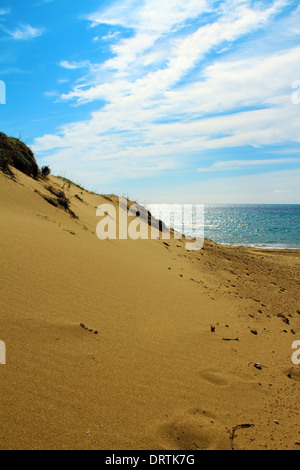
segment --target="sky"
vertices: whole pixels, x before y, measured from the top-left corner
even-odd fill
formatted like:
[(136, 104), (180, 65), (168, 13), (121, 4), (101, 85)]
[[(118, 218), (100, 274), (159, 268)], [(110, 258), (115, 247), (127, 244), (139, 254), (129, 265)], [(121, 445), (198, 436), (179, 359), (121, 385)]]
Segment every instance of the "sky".
[(40, 166), (49, 165), (54, 174), (67, 177), (91, 190), (108, 194), (113, 193), (146, 203), (300, 203), (300, 6), (298, 0), (85, 0), (0, 0), (0, 80), (7, 90), (5, 104), (0, 104), (0, 131), (21, 139), (31, 147)]

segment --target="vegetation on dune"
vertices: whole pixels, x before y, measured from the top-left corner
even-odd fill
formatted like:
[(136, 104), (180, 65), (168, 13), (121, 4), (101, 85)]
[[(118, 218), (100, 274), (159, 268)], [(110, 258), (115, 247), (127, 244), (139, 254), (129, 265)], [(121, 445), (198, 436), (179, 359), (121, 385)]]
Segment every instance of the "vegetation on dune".
[(41, 170), (41, 176), (45, 178), (50, 175), (51, 171), (49, 167), (50, 166), (43, 166)]
[(58, 174), (57, 178), (61, 179), (63, 182), (64, 187), (65, 185), (68, 186), (69, 189), (71, 186), (72, 185), (76, 187), (82, 191), (84, 191), (90, 194), (95, 195), (99, 195), (94, 191), (92, 191), (83, 187), (83, 186), (78, 183), (75, 182), (63, 176), (59, 176)]
[(12, 176), (12, 173), (10, 169), (10, 166), (15, 168), (29, 176), (35, 178), (37, 178), (39, 174), (39, 168), (36, 161), (33, 153), (30, 148), (25, 145), (21, 140), (13, 137), (8, 137), (5, 133), (0, 132), (0, 170), (4, 173)]
[[(30, 148), (19, 139), (13, 137), (9, 137), (0, 131), (0, 171), (12, 178), (14, 178), (13, 168), (17, 169), (28, 176), (36, 179), (47, 180), (51, 172), (49, 166), (44, 166), (40, 169)], [(70, 209), (70, 198), (65, 195), (64, 188), (58, 190), (54, 187), (49, 185), (44, 188), (51, 194), (51, 196), (45, 195), (36, 189), (34, 190), (50, 204), (67, 212), (73, 218), (78, 218), (74, 212)], [(71, 184), (69, 181), (69, 188)]]
[(39, 193), (47, 202), (55, 207), (60, 208), (69, 213), (72, 218), (78, 219), (78, 218), (75, 213), (71, 210), (70, 205), (70, 198), (68, 198), (63, 190), (58, 189), (53, 186), (48, 186), (44, 189), (46, 189), (55, 197), (44, 195), (40, 193)]

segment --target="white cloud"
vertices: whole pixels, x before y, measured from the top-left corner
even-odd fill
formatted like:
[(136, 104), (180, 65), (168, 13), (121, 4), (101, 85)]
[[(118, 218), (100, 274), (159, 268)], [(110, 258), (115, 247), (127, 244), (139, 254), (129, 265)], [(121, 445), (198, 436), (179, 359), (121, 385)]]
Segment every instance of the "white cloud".
[(68, 145), (66, 142), (65, 143), (61, 137), (52, 135), (44, 135), (42, 139), (39, 138), (35, 141), (37, 146), (38, 146), (40, 151), (46, 150), (49, 148), (55, 149), (56, 148), (61, 148), (68, 147)]
[(17, 40), (29, 40), (40, 36), (43, 34), (44, 30), (40, 28), (35, 28), (29, 25), (22, 25), (21, 27), (16, 29), (12, 31), (7, 31), (10, 36), (14, 39)]
[[(146, 0), (142, 2), (128, 1), (113, 6), (104, 12), (90, 15), (89, 19), (95, 27), (101, 23), (132, 28), (132, 37), (114, 40), (111, 47), (115, 57), (97, 65), (87, 62), (60, 62), (61, 66), (68, 69), (88, 67), (87, 75), (76, 85), (61, 96), (61, 100), (82, 103), (105, 99), (106, 105), (93, 112), (89, 120), (62, 126), (55, 136), (44, 136), (35, 140), (34, 151), (52, 153), (49, 163), (59, 171), (68, 165), (87, 178), (97, 178), (99, 183), (156, 174), (167, 169), (184, 168), (186, 159), (199, 159), (196, 168), (201, 166), (201, 156), (205, 150), (244, 146), (264, 146), (300, 142), (300, 123), (299, 108), (291, 103), (291, 82), (300, 77), (299, 46), (260, 54), (259, 50), (246, 57), (231, 54), (231, 45), (252, 33), (266, 27), (288, 2), (284, 0), (269, 2), (252, 2), (248, 0), (226, 0), (218, 10), (215, 3), (197, 0), (159, 2), (155, 0)], [(214, 14), (208, 22), (202, 21), (201, 15), (213, 9)], [(219, 51), (218, 57), (206, 62), (207, 55)]]
[(182, 0), (168, 0), (168, 2), (162, 2), (159, 0), (128, 0), (121, 2), (117, 2), (112, 6), (103, 11), (96, 12), (88, 16), (89, 21), (95, 26), (101, 24), (106, 24), (114, 26), (119, 25), (139, 31), (144, 30), (151, 32), (165, 33), (188, 20), (195, 18), (206, 10), (211, 9), (210, 4), (214, 3), (207, 0), (187, 0), (183, 3)]
[[(149, 50), (159, 35), (166, 33), (180, 21), (180, 14), (169, 15), (172, 20), (161, 20), (157, 25), (157, 19), (165, 15), (154, 14), (153, 27), (146, 30), (145, 24), (148, 24), (147, 14), (150, 0), (147, 0), (141, 12), (137, 15), (143, 18), (142, 27), (138, 24), (136, 28), (137, 34), (131, 38), (122, 40), (117, 44), (112, 46), (115, 57), (106, 61), (103, 65), (98, 67), (98, 74), (96, 83), (103, 74), (103, 70), (112, 68), (120, 72), (112, 80), (118, 90), (119, 78), (129, 79), (130, 85), (126, 87), (131, 95), (144, 95), (140, 97), (148, 99), (161, 91), (167, 91), (180, 80), (209, 52), (214, 48), (228, 41), (234, 41), (246, 34), (265, 25), (286, 2), (285, 0), (277, 0), (273, 6), (264, 10), (258, 9), (251, 9), (245, 4), (239, 1), (239, 5), (237, 9), (228, 8), (228, 12), (216, 21), (200, 27), (193, 33), (186, 36), (182, 39), (177, 40), (168, 52), (166, 65), (157, 70), (144, 73), (140, 78), (127, 78), (132, 63), (137, 64), (137, 55)], [(107, 84), (103, 83), (93, 86), (76, 88), (69, 93), (63, 95), (63, 99), (75, 99), (83, 103), (97, 99), (111, 99), (107, 94)], [(206, 10), (207, 2), (197, 2), (199, 8), (195, 9), (195, 1), (186, 2), (186, 15), (192, 11), (192, 15), (198, 15)], [(173, 1), (179, 11), (180, 1)], [(146, 65), (149, 60), (149, 54), (146, 54)], [(101, 23), (101, 16), (97, 19)], [(143, 53), (143, 64), (145, 62)]]
[(77, 62), (75, 61), (71, 62), (64, 60), (59, 63), (59, 65), (63, 68), (70, 70), (80, 69), (81, 68), (85, 68), (90, 66), (90, 62), (88, 61), (83, 61)]
[[(102, 38), (100, 39), (107, 41), (117, 38), (120, 34), (120, 32), (119, 31), (115, 31), (117, 32), (107, 34), (107, 35), (102, 36)], [(99, 37), (95, 38), (93, 38), (99, 40)]]
[(300, 158), (283, 158), (279, 159), (274, 159), (252, 160), (242, 160), (220, 161), (216, 162), (211, 166), (207, 168), (201, 168), (197, 169), (198, 172), (217, 171), (231, 170), (236, 170), (253, 168), (263, 166), (286, 165), (292, 163), (300, 163)]
[[(138, 133), (140, 140), (148, 144), (147, 150), (159, 151), (161, 155), (167, 153), (175, 155), (184, 150), (195, 151), (206, 149), (245, 145), (265, 145), (290, 141), (299, 142), (300, 115), (298, 107), (291, 103), (290, 77), (300, 75), (300, 63), (296, 59), (300, 53), (299, 47), (267, 57), (258, 55), (255, 59), (235, 62), (226, 62), (207, 67), (202, 72), (203, 80), (168, 91), (164, 95), (157, 99), (151, 94), (153, 89), (142, 80), (133, 85), (127, 80), (116, 80), (112, 83), (106, 83), (87, 90), (77, 89), (73, 94), (82, 93), (91, 100), (101, 97), (109, 99), (110, 103), (100, 111), (93, 113), (92, 119), (84, 125), (84, 136), (87, 130), (101, 143), (100, 135), (111, 131), (132, 132), (135, 140)], [(73, 136), (72, 128), (76, 129), (75, 134), (80, 136), (80, 125), (65, 127), (65, 137), (71, 144)], [(156, 121), (167, 119), (171, 116), (175, 118), (175, 122), (160, 123)], [(133, 142), (131, 151), (132, 156), (137, 152)], [(246, 107), (252, 107), (257, 109), (239, 111)], [(115, 146), (117, 154), (117, 140)], [(160, 149), (156, 148), (159, 142)]]
[(137, 57), (154, 45), (157, 40), (168, 33), (183, 25), (187, 20), (191, 21), (210, 8), (208, 0), (187, 0), (183, 3), (182, 0), (168, 0), (166, 3), (159, 0), (147, 0), (137, 2), (132, 0), (121, 4), (119, 3), (103, 12), (91, 14), (88, 18), (94, 26), (104, 23), (114, 26), (121, 25), (128, 28), (132, 28), (135, 33), (133, 37), (121, 39), (119, 43), (112, 46), (112, 51), (116, 56), (106, 62), (105, 67), (118, 70), (124, 73), (135, 61)]

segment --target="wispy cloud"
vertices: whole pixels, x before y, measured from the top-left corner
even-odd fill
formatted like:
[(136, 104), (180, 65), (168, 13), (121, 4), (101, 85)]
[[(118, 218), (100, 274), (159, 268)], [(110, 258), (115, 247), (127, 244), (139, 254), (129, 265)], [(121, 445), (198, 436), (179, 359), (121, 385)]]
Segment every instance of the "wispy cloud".
[[(171, 0), (164, 2), (157, 0), (128, 0), (116, 3), (106, 10), (89, 15), (88, 20), (95, 29), (102, 24), (120, 29), (118, 37), (111, 38), (111, 58), (94, 65), (85, 60), (81, 62), (61, 62), (61, 66), (67, 69), (86, 68), (84, 77), (59, 98), (65, 102), (75, 101), (78, 105), (103, 99), (106, 104), (95, 109), (90, 118), (83, 122), (70, 123), (61, 127), (55, 136), (46, 135), (35, 140), (35, 152), (52, 153), (51, 160), (56, 168), (75, 161), (78, 174), (97, 177), (99, 182), (157, 174), (162, 171), (185, 167), (185, 159), (198, 161), (195, 168), (201, 168), (201, 157), (206, 150), (245, 146), (264, 146), (300, 141), (299, 131), (300, 125), (299, 108), (291, 103), (291, 82), (300, 77), (299, 46), (282, 47), (260, 52), (259, 47), (245, 58), (242, 45), (256, 32), (262, 32), (276, 21), (276, 17), (290, 2), (286, 0), (261, 1), (241, 0), (227, 0), (223, 2), (199, 0)], [(218, 162), (212, 162), (210, 169), (219, 170)], [(132, 34), (123, 36), (122, 28), (130, 29)], [(279, 165), (279, 159), (271, 159), (274, 165)], [(290, 16), (294, 25), (295, 10)], [(268, 165), (261, 160), (257, 167)], [(240, 44), (240, 54), (236, 46)], [(254, 167), (254, 162), (247, 167)]]
[[(101, 39), (107, 41), (115, 39), (121, 34), (119, 33), (121, 32), (117, 31), (113, 33), (110, 33), (101, 37)], [(99, 40), (99, 37), (95, 37), (94, 40)]]
[(159, 0), (145, 0), (142, 2), (137, 2), (132, 0), (121, 4), (118, 3), (104, 12), (95, 13), (87, 17), (93, 26), (104, 23), (114, 26), (121, 25), (127, 28), (131, 28), (135, 33), (132, 37), (119, 40), (119, 43), (112, 46), (112, 51), (116, 57), (105, 62), (105, 67), (117, 70), (124, 73), (135, 61), (137, 57), (154, 45), (157, 40), (169, 33), (174, 32), (188, 20), (191, 21), (210, 9), (208, 0), (187, 0), (183, 2), (180, 0), (171, 0), (167, 2), (162, 2)]
[[(233, 42), (246, 34), (262, 27), (286, 4), (286, 0), (277, 0), (269, 9), (251, 9), (247, 6), (248, 2), (234, 1), (240, 5), (235, 9), (230, 6), (228, 1), (222, 4), (219, 20), (200, 27), (194, 32), (171, 42), (169, 49), (165, 51), (164, 65), (156, 70), (146, 70), (149, 63), (149, 53), (146, 54), (146, 66), (137, 77), (135, 71), (130, 74), (130, 66), (132, 62), (136, 68), (142, 61), (145, 67), (145, 54), (138, 60), (137, 55), (149, 50), (158, 37), (167, 33), (183, 19), (179, 14), (184, 8), (181, 1), (174, 1), (167, 5), (170, 10), (172, 4), (176, 6), (175, 14), (169, 16), (167, 21), (162, 13), (153, 16), (151, 26), (149, 26), (149, 5), (157, 0), (147, 0), (137, 16), (141, 18), (136, 28), (137, 33), (134, 37), (120, 41), (117, 45), (112, 46), (115, 57), (108, 60), (98, 68), (98, 74), (94, 79), (96, 84), (85, 88), (81, 86), (62, 96), (63, 99), (75, 99), (83, 103), (97, 99), (110, 98), (107, 94), (108, 90), (107, 83), (102, 83), (103, 70), (111, 68), (117, 71), (112, 77), (114, 86), (109, 86), (114, 96), (115, 92), (122, 98), (122, 94), (139, 95), (144, 94), (144, 98), (151, 98), (162, 91), (167, 91), (186, 75), (191, 70), (212, 50), (225, 42)], [(192, 19), (208, 9), (207, 2), (197, 0), (197, 9), (193, 0), (185, 3), (185, 17)], [(111, 11), (106, 21), (115, 22), (125, 22), (124, 18), (114, 20)], [(93, 15), (94, 21), (104, 22), (106, 17), (101, 17)], [(157, 53), (153, 50), (152, 57), (156, 57)], [(130, 16), (128, 20), (130, 25), (132, 20)]]
[(211, 166), (207, 168), (201, 168), (197, 169), (198, 172), (219, 171), (233, 171), (231, 170), (237, 171), (241, 169), (246, 169), (255, 168), (263, 166), (285, 165), (293, 163), (300, 163), (300, 157), (298, 158), (290, 158), (274, 159), (252, 160), (242, 160), (220, 161), (216, 162)]
[(8, 33), (13, 39), (18, 40), (29, 40), (38, 37), (42, 35), (44, 31), (42, 28), (35, 28), (27, 24), (13, 30), (7, 31)]
[(70, 70), (80, 69), (81, 68), (85, 68), (90, 66), (90, 62), (88, 61), (75, 62), (77, 61), (70, 62), (65, 60), (59, 63), (59, 65), (63, 68)]
[(1, 8), (0, 11), (0, 16), (2, 16), (10, 14), (11, 10), (8, 8)]

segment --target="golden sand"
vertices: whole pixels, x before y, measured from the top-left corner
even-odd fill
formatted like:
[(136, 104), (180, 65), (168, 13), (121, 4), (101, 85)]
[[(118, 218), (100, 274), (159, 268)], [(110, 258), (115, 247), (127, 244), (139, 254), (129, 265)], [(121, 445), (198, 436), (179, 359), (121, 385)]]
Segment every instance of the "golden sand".
[[(300, 340), (299, 270), (300, 251), (275, 251), (219, 246), (206, 240), (204, 250), (187, 252), (183, 240), (172, 240), (166, 245), (160, 240), (116, 240), (100, 241), (95, 234), (97, 222), (96, 208), (108, 199), (65, 184), (64, 190), (71, 200), (71, 207), (78, 219), (50, 204), (40, 196), (49, 194), (47, 184), (61, 190), (64, 181), (51, 175), (47, 182), (36, 181), (16, 171), (16, 182), (0, 174), (1, 228), (1, 294), (0, 339), (6, 343), (7, 365), (0, 365), (0, 449), (146, 449), (159, 450), (240, 449), (300, 449), (299, 403), (300, 367), (291, 363), (293, 341)], [(254, 367), (255, 363), (261, 364), (261, 370)], [(117, 205), (117, 197), (110, 198)]]

